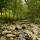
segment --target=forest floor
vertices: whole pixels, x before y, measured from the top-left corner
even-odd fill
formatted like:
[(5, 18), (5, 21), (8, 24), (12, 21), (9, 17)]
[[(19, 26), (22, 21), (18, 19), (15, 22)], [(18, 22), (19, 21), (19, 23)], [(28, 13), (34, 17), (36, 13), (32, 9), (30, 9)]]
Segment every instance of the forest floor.
[(22, 21), (15, 21), (11, 23), (7, 22), (9, 23), (0, 23), (0, 40), (40, 40), (40, 25), (35, 24), (28, 22), (24, 20)]

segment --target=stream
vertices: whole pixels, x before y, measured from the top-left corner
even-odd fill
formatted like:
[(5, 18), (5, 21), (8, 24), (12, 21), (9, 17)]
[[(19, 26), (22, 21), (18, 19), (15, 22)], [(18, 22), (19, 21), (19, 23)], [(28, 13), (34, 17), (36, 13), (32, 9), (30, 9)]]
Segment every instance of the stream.
[(27, 22), (20, 21), (22, 22), (16, 21), (18, 22), (8, 23), (0, 23), (0, 40), (40, 40), (40, 25), (35, 24)]

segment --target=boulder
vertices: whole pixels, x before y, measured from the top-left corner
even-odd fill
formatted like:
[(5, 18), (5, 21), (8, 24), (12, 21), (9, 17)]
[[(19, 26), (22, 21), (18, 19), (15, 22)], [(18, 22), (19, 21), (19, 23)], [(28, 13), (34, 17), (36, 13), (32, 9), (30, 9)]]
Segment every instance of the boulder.
[(6, 37), (15, 37), (15, 35), (11, 34), (7, 34)]
[(13, 32), (5, 30), (1, 33), (4, 34), (12, 33)]

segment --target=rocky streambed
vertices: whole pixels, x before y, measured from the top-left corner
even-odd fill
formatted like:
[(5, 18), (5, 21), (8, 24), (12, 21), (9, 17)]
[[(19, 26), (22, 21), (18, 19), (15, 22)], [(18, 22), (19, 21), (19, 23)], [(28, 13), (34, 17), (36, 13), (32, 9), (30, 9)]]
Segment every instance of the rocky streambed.
[(3, 23), (5, 24), (1, 23), (0, 24), (0, 40), (40, 40), (40, 25), (32, 24), (34, 23), (22, 22), (15, 22), (13, 23)]

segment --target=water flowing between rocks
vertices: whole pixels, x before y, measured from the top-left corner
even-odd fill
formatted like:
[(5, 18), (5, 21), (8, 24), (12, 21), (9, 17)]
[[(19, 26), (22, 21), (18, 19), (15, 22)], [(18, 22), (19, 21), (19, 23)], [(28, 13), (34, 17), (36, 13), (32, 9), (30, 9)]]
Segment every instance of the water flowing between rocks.
[(14, 23), (6, 23), (4, 24), (0, 23), (0, 40), (40, 40), (40, 25), (32, 24), (33, 23), (21, 22), (18, 22)]

